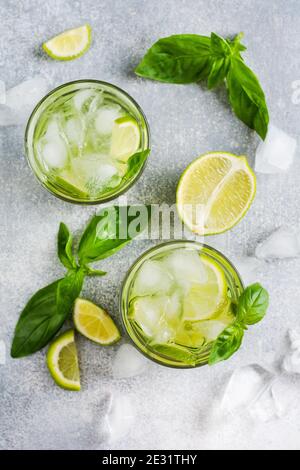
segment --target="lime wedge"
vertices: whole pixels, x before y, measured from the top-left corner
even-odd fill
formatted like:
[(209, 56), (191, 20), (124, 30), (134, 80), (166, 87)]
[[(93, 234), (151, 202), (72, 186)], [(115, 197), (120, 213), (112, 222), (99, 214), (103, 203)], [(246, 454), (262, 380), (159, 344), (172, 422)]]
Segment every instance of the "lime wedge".
[(203, 283), (193, 283), (191, 287), (184, 297), (183, 308), (183, 319), (186, 321), (197, 321), (210, 319), (220, 315), (224, 310), (229, 308), (230, 302), (227, 296), (227, 284), (224, 272), (218, 265), (217, 263), (204, 254), (201, 254), (201, 259), (206, 272), (206, 281)]
[(116, 119), (114, 122), (112, 133), (111, 149), (110, 152), (112, 157), (120, 160), (126, 163), (130, 157), (138, 151), (140, 143), (140, 133), (138, 125), (136, 121), (130, 116), (126, 116)]
[(225, 152), (216, 152), (203, 155), (189, 165), (181, 177), (177, 190), (177, 207), (179, 215), (185, 224), (195, 233), (202, 235), (210, 235), (225, 232), (238, 223), (249, 209), (254, 198), (256, 190), (256, 178), (247, 161), (246, 157), (241, 157)]
[(64, 190), (69, 194), (72, 195), (86, 199), (87, 197), (88, 199), (88, 194), (84, 189), (83, 187), (80, 187), (80, 182), (71, 174), (70, 174), (66, 171), (57, 176), (56, 176), (54, 181)]
[(76, 328), (82, 335), (95, 342), (102, 345), (109, 345), (118, 341), (121, 336), (119, 331), (111, 317), (107, 313), (105, 310), (89, 301), (84, 299), (78, 298), (75, 303), (74, 312), (74, 323)]
[(47, 353), (47, 364), (50, 372), (54, 380), (62, 388), (74, 391), (80, 391), (80, 376), (78, 362), (77, 351), (74, 336), (74, 330), (70, 330), (60, 335), (52, 344), (51, 344)]
[(51, 57), (55, 59), (62, 60), (72, 60), (79, 57), (85, 53), (90, 46), (91, 42), (91, 27), (87, 24), (82, 26), (75, 29), (71, 29), (64, 32), (54, 37), (48, 41), (44, 43), (42, 47), (47, 54)]

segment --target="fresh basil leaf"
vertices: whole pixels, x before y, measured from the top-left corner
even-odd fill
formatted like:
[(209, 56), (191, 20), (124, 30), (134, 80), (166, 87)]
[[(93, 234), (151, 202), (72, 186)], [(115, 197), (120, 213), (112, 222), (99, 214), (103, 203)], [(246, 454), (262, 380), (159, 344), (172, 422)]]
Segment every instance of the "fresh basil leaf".
[(252, 325), (257, 323), (261, 321), (264, 317), (267, 311), (269, 303), (269, 296), (267, 291), (258, 283), (256, 283), (247, 287), (244, 291), (239, 298), (237, 312), (237, 317), (239, 321), (243, 322), (248, 325)]
[(197, 82), (208, 77), (210, 71), (211, 63), (210, 38), (203, 36), (192, 34), (185, 34), (181, 35), (175, 35), (160, 39), (151, 47), (135, 70), (135, 73), (140, 76), (164, 82), (183, 84)]
[(72, 252), (72, 237), (67, 226), (61, 221), (58, 234), (57, 246), (58, 256), (61, 262), (67, 269), (71, 269), (76, 268), (76, 262)]
[(212, 54), (219, 56), (221, 56), (224, 58), (231, 55), (232, 54), (232, 50), (229, 43), (226, 40), (214, 33), (211, 33), (211, 50)]
[(209, 365), (213, 365), (219, 362), (224, 361), (230, 358), (241, 346), (244, 335), (244, 330), (242, 324), (241, 326), (238, 322), (231, 325), (224, 330), (219, 336), (214, 343), (209, 357)]
[(103, 209), (100, 214), (93, 217), (82, 236), (79, 244), (78, 255), (81, 265), (83, 265), (109, 257), (120, 249), (141, 233), (147, 228), (150, 215), (150, 208), (147, 206), (111, 206)]
[(106, 272), (99, 270), (93, 268), (88, 266), (85, 266), (84, 269), (85, 274), (88, 276), (103, 276), (107, 274)]
[(140, 169), (144, 164), (150, 152), (150, 149), (146, 149), (146, 150), (136, 153), (129, 158), (127, 164), (127, 169), (126, 174), (124, 178), (124, 180), (130, 180)]
[(59, 330), (69, 314), (75, 300), (79, 295), (82, 287), (84, 276), (83, 272), (81, 270), (69, 273), (65, 278), (60, 279), (38, 291), (29, 301), (22, 312), (16, 327), (11, 350), (11, 357), (17, 358), (26, 356), (42, 349), (54, 336)]
[(264, 93), (255, 74), (247, 67), (243, 61), (238, 58), (232, 58), (227, 77), (227, 82), (230, 102), (233, 109), (238, 118), (242, 120), (248, 127), (255, 130), (260, 135), (262, 139), (265, 139), (268, 130), (269, 116)]
[(228, 72), (230, 65), (230, 59), (228, 58), (224, 58), (220, 57), (215, 59), (212, 66), (211, 71), (208, 78), (208, 89), (212, 89), (216, 87), (224, 81), (228, 73)]

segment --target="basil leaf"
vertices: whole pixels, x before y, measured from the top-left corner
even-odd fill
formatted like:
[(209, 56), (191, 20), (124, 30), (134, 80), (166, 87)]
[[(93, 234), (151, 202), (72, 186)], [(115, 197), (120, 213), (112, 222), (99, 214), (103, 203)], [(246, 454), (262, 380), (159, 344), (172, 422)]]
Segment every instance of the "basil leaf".
[(58, 256), (61, 262), (67, 269), (71, 269), (76, 268), (76, 262), (72, 252), (72, 237), (67, 226), (61, 222), (60, 225), (58, 235), (57, 246)]
[(124, 180), (130, 180), (140, 169), (144, 164), (150, 152), (150, 149), (146, 149), (146, 150), (136, 153), (129, 158), (127, 164), (127, 169), (126, 174), (124, 178)]
[(256, 283), (246, 288), (239, 298), (237, 312), (237, 317), (239, 321), (243, 322), (248, 325), (252, 325), (257, 323), (261, 321), (264, 317), (266, 313), (269, 303), (269, 296), (267, 291), (258, 283)]
[(255, 130), (260, 135), (262, 139), (265, 139), (268, 130), (269, 116), (264, 93), (255, 74), (249, 69), (241, 59), (233, 58), (227, 76), (227, 82), (230, 102), (233, 109), (238, 118), (242, 120), (248, 127)]
[(216, 58), (213, 63), (208, 79), (208, 88), (211, 89), (215, 88), (217, 86), (224, 81), (227, 75), (230, 65), (230, 59), (228, 58)]
[(211, 63), (210, 38), (203, 36), (192, 34), (185, 34), (181, 35), (175, 35), (160, 39), (151, 47), (135, 70), (135, 73), (140, 76), (164, 82), (183, 84), (197, 82), (208, 77), (210, 71)]
[(82, 236), (79, 244), (78, 255), (81, 265), (83, 265), (109, 257), (120, 249), (141, 233), (147, 228), (150, 215), (150, 208), (146, 206), (111, 206), (101, 210), (99, 215), (93, 217)]
[(229, 43), (226, 40), (214, 33), (211, 33), (211, 50), (214, 55), (219, 55), (223, 57), (223, 58), (228, 56), (232, 54), (232, 50)]
[(75, 300), (80, 293), (82, 287), (84, 276), (83, 272), (80, 270), (71, 272), (65, 278), (60, 279), (38, 291), (29, 301), (22, 312), (16, 327), (11, 350), (11, 357), (17, 358), (26, 356), (42, 349), (53, 337), (60, 329), (69, 314)]
[(241, 346), (244, 335), (244, 331), (243, 326), (238, 323), (234, 323), (225, 329), (219, 336), (214, 343), (208, 361), (209, 365), (213, 365), (219, 362), (229, 359)]
[(85, 266), (84, 269), (85, 274), (88, 276), (103, 276), (107, 274), (106, 272), (99, 270), (93, 268), (88, 266)]

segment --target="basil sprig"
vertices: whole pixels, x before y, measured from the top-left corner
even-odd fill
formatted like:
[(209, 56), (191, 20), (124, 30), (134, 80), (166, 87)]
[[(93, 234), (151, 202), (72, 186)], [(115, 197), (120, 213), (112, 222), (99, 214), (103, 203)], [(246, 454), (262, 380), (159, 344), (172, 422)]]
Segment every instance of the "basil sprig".
[(66, 225), (61, 223), (59, 228), (57, 246), (59, 259), (68, 270), (64, 277), (41, 289), (33, 295), (23, 310), (16, 326), (10, 355), (14, 358), (23, 357), (38, 351), (48, 344), (60, 329), (71, 312), (74, 302), (81, 292), (85, 276), (102, 276), (107, 274), (88, 265), (93, 262), (110, 256), (119, 250), (142, 232), (147, 226), (150, 215), (150, 209), (144, 206), (128, 206), (121, 207), (114, 206), (102, 209), (99, 214), (94, 216), (88, 225), (81, 238), (76, 256), (74, 254), (72, 237)]
[(236, 321), (224, 330), (215, 341), (212, 348), (209, 359), (209, 365), (213, 365), (219, 362), (229, 359), (240, 347), (242, 343), (244, 335), (244, 331), (248, 329), (248, 326), (253, 325), (261, 321), (266, 314), (269, 303), (269, 297), (268, 292), (258, 283), (256, 283), (247, 287), (238, 299), (238, 303), (235, 310), (236, 316)]
[(227, 85), (230, 103), (237, 117), (249, 127), (257, 132), (264, 140), (268, 131), (269, 116), (264, 93), (256, 76), (244, 62), (241, 54), (246, 48), (241, 42), (243, 34), (237, 35), (234, 40), (225, 39), (212, 32), (210, 37), (191, 34), (175, 35), (158, 40), (148, 51), (135, 70), (136, 75), (163, 82), (179, 84), (187, 84), (207, 80), (208, 88), (212, 89), (225, 81)]

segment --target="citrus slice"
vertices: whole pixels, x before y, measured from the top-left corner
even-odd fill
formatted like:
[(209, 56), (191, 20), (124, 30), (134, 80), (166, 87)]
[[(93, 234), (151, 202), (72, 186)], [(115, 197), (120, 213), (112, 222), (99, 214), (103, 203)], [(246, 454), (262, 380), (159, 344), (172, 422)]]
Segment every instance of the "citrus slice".
[(83, 335), (89, 339), (101, 345), (109, 345), (118, 341), (121, 336), (119, 331), (111, 317), (109, 316), (105, 310), (89, 301), (84, 299), (78, 298), (75, 303), (74, 312), (74, 321), (76, 329)]
[(193, 283), (184, 298), (183, 307), (183, 319), (186, 321), (198, 321), (210, 319), (220, 315), (227, 307), (228, 310), (230, 302), (227, 296), (227, 284), (224, 272), (218, 265), (218, 264), (202, 253), (201, 257), (206, 273), (206, 281), (203, 283)]
[(124, 162), (128, 160), (130, 156), (137, 152), (140, 144), (140, 133), (138, 125), (136, 121), (130, 116), (124, 116), (115, 120), (112, 132), (111, 151), (110, 150), (111, 156)]
[(203, 155), (189, 165), (181, 177), (177, 190), (177, 207), (179, 215), (185, 224), (195, 233), (202, 235), (210, 235), (224, 232), (230, 229), (240, 221), (250, 207), (256, 193), (256, 178), (247, 161), (246, 157), (223, 152), (215, 152)]
[(80, 375), (79, 371), (77, 351), (74, 336), (74, 330), (70, 330), (60, 335), (52, 344), (51, 344), (47, 353), (47, 364), (52, 377), (59, 386), (65, 389), (76, 391), (80, 391)]
[(72, 60), (79, 57), (85, 53), (89, 49), (91, 42), (91, 27), (87, 24), (83, 25), (83, 26), (73, 29), (68, 30), (54, 37), (48, 41), (44, 43), (42, 47), (47, 54), (51, 57), (55, 59), (62, 60)]

